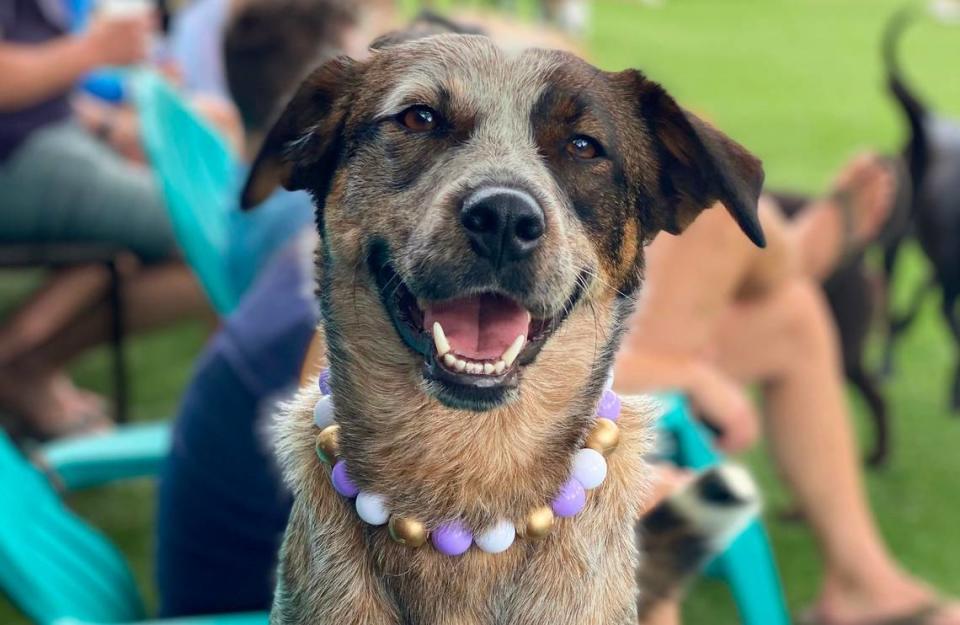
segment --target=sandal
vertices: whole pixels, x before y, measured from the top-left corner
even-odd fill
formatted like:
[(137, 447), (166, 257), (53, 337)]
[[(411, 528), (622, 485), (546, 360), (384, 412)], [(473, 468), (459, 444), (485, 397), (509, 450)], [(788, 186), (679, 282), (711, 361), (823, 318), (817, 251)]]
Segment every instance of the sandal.
[[(903, 615), (859, 622), (855, 625), (928, 625), (941, 611), (946, 605), (941, 601), (937, 600)], [(836, 625), (836, 624), (816, 614), (815, 610), (810, 610), (794, 619), (795, 625)]]

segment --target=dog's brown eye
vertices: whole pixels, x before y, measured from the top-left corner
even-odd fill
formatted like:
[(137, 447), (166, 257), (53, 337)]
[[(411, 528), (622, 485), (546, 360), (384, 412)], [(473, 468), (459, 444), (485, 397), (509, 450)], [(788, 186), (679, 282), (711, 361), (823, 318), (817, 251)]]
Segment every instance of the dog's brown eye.
[(567, 144), (566, 149), (569, 155), (575, 158), (585, 160), (593, 159), (602, 155), (602, 148), (596, 140), (586, 136), (579, 135), (570, 139)]
[(432, 130), (437, 126), (439, 119), (439, 115), (428, 107), (420, 105), (411, 107), (400, 113), (399, 118), (400, 123), (407, 128), (415, 132), (426, 132)]

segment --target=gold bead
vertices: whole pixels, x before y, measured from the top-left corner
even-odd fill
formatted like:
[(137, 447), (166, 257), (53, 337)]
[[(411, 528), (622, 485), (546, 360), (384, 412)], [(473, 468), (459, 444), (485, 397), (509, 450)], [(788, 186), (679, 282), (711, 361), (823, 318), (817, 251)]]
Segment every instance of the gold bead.
[(604, 418), (597, 418), (593, 429), (588, 436), (585, 443), (585, 447), (592, 449), (606, 456), (613, 452), (618, 446), (620, 439), (620, 433), (618, 425), (612, 420)]
[(531, 511), (528, 515), (525, 523), (524, 532), (525, 537), (533, 539), (538, 539), (546, 536), (551, 532), (554, 522), (554, 515), (552, 509), (548, 506), (542, 506)]
[(339, 425), (334, 424), (325, 428), (317, 435), (315, 446), (316, 452), (320, 460), (328, 464), (334, 464), (339, 453), (338, 437), (339, 431)]
[(396, 516), (391, 516), (388, 525), (389, 533), (392, 539), (397, 543), (416, 548), (422, 546), (427, 541), (428, 533), (423, 523), (414, 519)]

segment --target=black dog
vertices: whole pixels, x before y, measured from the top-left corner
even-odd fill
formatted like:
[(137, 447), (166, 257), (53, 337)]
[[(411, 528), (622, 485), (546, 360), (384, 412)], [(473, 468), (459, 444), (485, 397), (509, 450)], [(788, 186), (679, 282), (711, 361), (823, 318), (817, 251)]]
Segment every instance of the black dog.
[[(874, 442), (865, 459), (870, 466), (877, 467), (883, 465), (889, 456), (890, 442), (889, 419), (886, 400), (878, 378), (864, 363), (865, 348), (876, 306), (871, 280), (864, 262), (864, 252), (860, 252), (844, 260), (822, 285), (833, 315), (841, 342), (844, 369), (846, 377), (860, 393), (867, 405), (874, 427)], [(814, 198), (800, 194), (776, 191), (772, 194), (786, 217), (792, 219), (799, 215), (803, 208), (812, 202)]]
[[(901, 108), (907, 122), (910, 135), (902, 151), (912, 188), (907, 220), (888, 229), (888, 237), (884, 242), (885, 267), (889, 285), (900, 245), (910, 233), (914, 233), (933, 268), (931, 283), (939, 284), (942, 292), (941, 310), (958, 347), (958, 358), (952, 386), (951, 408), (960, 414), (960, 320), (957, 302), (960, 297), (960, 123), (932, 113), (907, 85), (897, 59), (897, 45), (906, 27), (918, 17), (916, 10), (904, 9), (894, 15), (888, 24), (883, 42), (883, 52), (890, 91)], [(919, 289), (909, 310), (903, 317), (891, 319), (889, 327), (888, 356), (889, 363), (893, 341), (912, 321), (928, 288), (926, 284)]]

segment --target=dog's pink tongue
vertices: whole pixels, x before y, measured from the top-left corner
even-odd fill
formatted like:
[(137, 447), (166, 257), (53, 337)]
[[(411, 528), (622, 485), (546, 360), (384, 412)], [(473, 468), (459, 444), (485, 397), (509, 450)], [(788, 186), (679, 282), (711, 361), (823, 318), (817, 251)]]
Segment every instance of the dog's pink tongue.
[(431, 333), (434, 322), (439, 322), (454, 353), (475, 360), (495, 360), (521, 335), (527, 336), (531, 316), (528, 311), (509, 298), (496, 295), (486, 294), (477, 296), (435, 303), (429, 306), (424, 312), (424, 328)]

